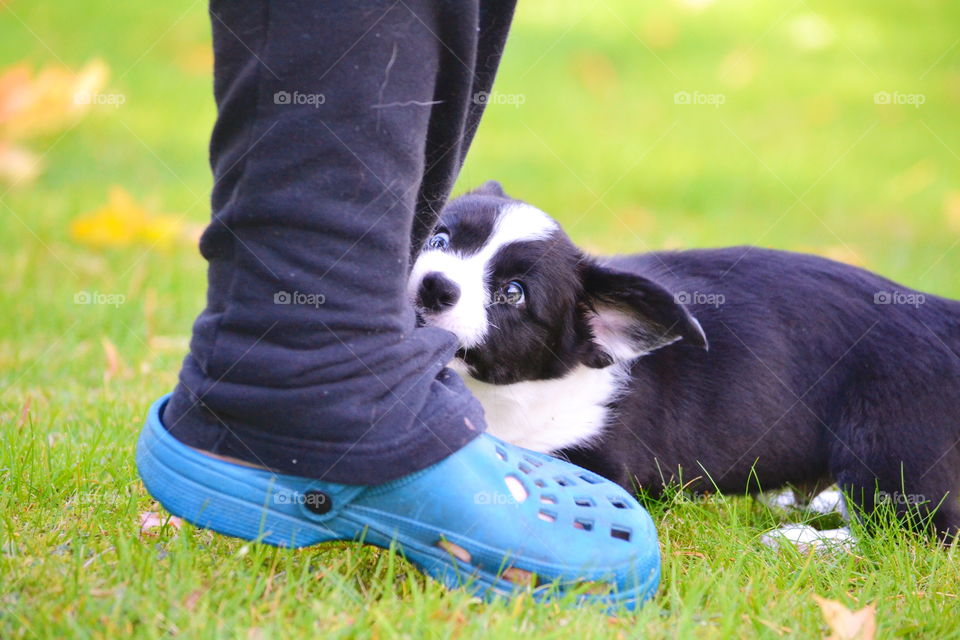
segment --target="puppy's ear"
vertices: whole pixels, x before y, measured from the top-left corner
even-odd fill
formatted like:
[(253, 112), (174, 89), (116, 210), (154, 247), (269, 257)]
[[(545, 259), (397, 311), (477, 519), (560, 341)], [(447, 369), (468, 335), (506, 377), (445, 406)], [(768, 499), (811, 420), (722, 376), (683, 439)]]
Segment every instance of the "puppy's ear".
[(592, 335), (583, 350), (581, 359), (588, 367), (601, 368), (617, 362), (629, 361), (671, 344), (681, 339), (706, 350), (708, 346), (707, 339), (700, 324), (672, 294), (656, 282), (641, 276), (588, 262), (581, 273), (585, 296), (580, 305)]
[(490, 180), (471, 191), (470, 194), (477, 195), (485, 195), (501, 197), (508, 197), (500, 183), (495, 180)]

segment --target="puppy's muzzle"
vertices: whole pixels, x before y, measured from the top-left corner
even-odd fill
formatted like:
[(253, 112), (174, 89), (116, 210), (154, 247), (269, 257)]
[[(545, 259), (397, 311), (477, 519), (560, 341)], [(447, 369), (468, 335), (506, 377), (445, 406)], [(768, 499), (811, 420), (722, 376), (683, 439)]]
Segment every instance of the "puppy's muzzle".
[(455, 305), (460, 297), (460, 288), (440, 272), (430, 272), (425, 275), (419, 287), (417, 301), (419, 306), (428, 312), (441, 312)]

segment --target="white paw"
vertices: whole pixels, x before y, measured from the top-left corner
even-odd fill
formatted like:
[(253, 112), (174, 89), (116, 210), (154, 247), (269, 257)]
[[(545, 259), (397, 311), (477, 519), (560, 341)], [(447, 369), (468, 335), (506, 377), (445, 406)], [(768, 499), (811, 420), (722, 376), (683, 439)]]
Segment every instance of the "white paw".
[(807, 507), (808, 510), (824, 515), (840, 512), (846, 518), (845, 502), (842, 492), (835, 488), (824, 491), (812, 499)]
[(818, 553), (827, 553), (833, 551), (843, 551), (851, 549), (855, 541), (848, 528), (829, 530), (818, 530), (808, 525), (792, 524), (764, 533), (760, 541), (767, 546), (776, 549), (782, 549), (785, 544), (790, 544), (803, 554), (812, 551)]

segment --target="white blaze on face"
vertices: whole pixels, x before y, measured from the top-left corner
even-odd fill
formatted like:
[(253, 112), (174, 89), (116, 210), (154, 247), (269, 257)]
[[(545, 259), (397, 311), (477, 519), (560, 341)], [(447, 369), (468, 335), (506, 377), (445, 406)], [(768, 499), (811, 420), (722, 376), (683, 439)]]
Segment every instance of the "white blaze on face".
[(483, 247), (476, 253), (464, 256), (453, 250), (429, 249), (420, 255), (413, 268), (408, 284), (408, 296), (415, 305), (420, 284), (427, 273), (440, 272), (460, 288), (460, 296), (456, 304), (443, 312), (428, 314), (427, 321), (429, 325), (445, 329), (457, 335), (463, 348), (473, 348), (482, 343), (488, 331), (487, 308), (491, 302), (489, 277), (490, 263), (499, 250), (510, 243), (539, 240), (549, 237), (558, 227), (557, 223), (545, 213), (534, 207), (523, 203), (505, 205), (501, 210), (490, 235)]

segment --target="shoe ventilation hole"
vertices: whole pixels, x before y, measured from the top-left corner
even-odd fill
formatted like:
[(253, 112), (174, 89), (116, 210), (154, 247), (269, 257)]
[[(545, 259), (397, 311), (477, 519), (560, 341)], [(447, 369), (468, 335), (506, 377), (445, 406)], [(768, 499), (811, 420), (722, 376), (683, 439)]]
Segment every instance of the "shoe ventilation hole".
[(472, 558), (469, 552), (460, 546), (442, 539), (436, 543), (436, 546), (451, 554), (459, 560), (468, 564), (472, 562)]
[(504, 449), (500, 447), (496, 447), (496, 453), (498, 457), (501, 461), (506, 461), (507, 459), (507, 455), (505, 450)]
[(540, 467), (543, 463), (535, 458), (534, 458), (530, 456), (524, 456), (524, 459), (535, 467)]
[(594, 523), (593, 520), (578, 518), (573, 521), (574, 528), (579, 529), (586, 531), (592, 531), (594, 527)]
[(521, 503), (525, 501), (529, 495), (523, 484), (517, 476), (509, 475), (504, 478), (504, 481), (511, 495), (516, 502)]
[(503, 579), (514, 584), (523, 586), (534, 587), (538, 586), (536, 575), (532, 572), (511, 567), (503, 571), (501, 575)]
[(630, 508), (630, 505), (621, 499), (614, 497), (610, 497), (609, 500), (612, 505), (613, 506), (618, 509), (626, 509)]
[(541, 479), (535, 479), (534, 484), (539, 488), (545, 488), (546, 486), (546, 482)]
[(545, 494), (540, 497), (541, 503), (548, 504), (557, 504), (557, 498), (551, 495)]
[(631, 537), (631, 531), (628, 529), (620, 527), (615, 525), (611, 527), (610, 535), (614, 538), (626, 541), (630, 541)]
[(585, 497), (577, 497), (574, 501), (577, 506), (584, 507), (591, 507), (596, 506), (594, 502), (591, 498)]
[(554, 478), (558, 485), (565, 487), (573, 486), (573, 482), (567, 478), (562, 476), (557, 476), (559, 477)]
[(519, 470), (524, 473), (527, 474), (531, 473), (532, 469), (530, 466), (524, 463), (520, 463), (518, 466)]
[(555, 522), (557, 518), (556, 514), (546, 510), (540, 510), (538, 513), (538, 518), (547, 522)]
[(586, 482), (590, 484), (599, 484), (604, 481), (599, 477), (586, 474), (582, 474), (578, 477)]

